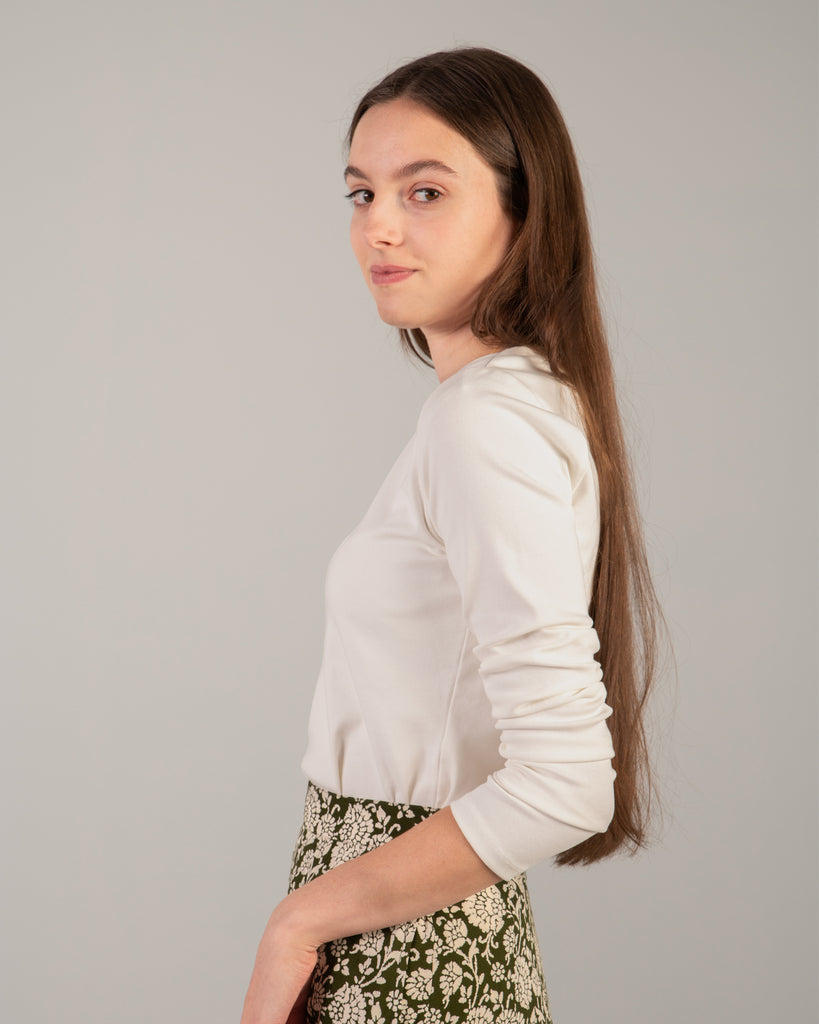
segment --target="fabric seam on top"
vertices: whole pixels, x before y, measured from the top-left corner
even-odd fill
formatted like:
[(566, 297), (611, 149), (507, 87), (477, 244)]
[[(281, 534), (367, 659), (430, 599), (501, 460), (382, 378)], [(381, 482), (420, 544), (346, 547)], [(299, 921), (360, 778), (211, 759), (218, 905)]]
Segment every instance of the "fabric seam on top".
[(437, 763), (434, 794), (436, 803), (440, 805), (441, 801), (440, 794), (440, 781), (442, 761), (445, 742), (450, 726), (457, 688), (460, 677), (470, 631), (467, 627), (464, 631), (459, 657), (450, 690), (450, 695), (443, 729), (440, 738)]

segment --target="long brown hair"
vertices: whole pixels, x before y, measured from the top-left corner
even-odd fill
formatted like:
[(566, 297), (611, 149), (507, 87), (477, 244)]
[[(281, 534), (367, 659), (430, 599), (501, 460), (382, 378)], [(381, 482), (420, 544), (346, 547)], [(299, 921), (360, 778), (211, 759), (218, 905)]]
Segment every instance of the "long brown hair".
[[(371, 107), (403, 96), (424, 106), (465, 137), (496, 172), (500, 199), (517, 224), (516, 234), (503, 262), (482, 288), (470, 323), (473, 334), (488, 344), (528, 345), (546, 355), (553, 375), (574, 389), (599, 479), (601, 531), (589, 611), (601, 643), (598, 655), (612, 713), (608, 721), (615, 752), (615, 813), (607, 830), (556, 856), (557, 865), (588, 864), (622, 850), (633, 852), (645, 845), (653, 792), (644, 716), (646, 700), (656, 674), (658, 630), (663, 619), (650, 575), (632, 475), (615, 393), (613, 371), (597, 291), (593, 253), (579, 170), (567, 127), (553, 98), (540, 78), (520, 62), (489, 48), (465, 47), (426, 55), (396, 69), (366, 93), (355, 110), (346, 138), (348, 148), (361, 116)], [(428, 344), (421, 329), (399, 331), (404, 350), (432, 366)]]

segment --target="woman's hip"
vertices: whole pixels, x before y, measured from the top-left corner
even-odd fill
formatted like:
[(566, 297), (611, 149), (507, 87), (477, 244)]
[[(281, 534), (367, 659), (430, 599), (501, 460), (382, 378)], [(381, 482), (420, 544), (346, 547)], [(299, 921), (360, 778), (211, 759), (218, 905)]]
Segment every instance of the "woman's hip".
[[(343, 937), (321, 946), (308, 1007), (308, 1021), (324, 1024), (401, 1021), (410, 1024), (489, 1024), (496, 1021), (502, 1024), (550, 1024), (549, 1008), (526, 878), (523, 874), (500, 882), (460, 902), (420, 918), (361, 935)], [(301, 886), (326, 871), (395, 837), (435, 812), (436, 808), (341, 796), (308, 782), (303, 822), (293, 855), (288, 892)]]

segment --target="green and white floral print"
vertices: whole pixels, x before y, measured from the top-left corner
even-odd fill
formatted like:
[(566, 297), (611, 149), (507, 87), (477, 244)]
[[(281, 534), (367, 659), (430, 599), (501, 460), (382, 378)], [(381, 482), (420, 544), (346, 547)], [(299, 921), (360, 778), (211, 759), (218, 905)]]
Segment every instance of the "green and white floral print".
[[(332, 941), (320, 947), (307, 1013), (308, 1024), (521, 1024), (552, 1024), (525, 874), (521, 874), (430, 915), (389, 928)], [(435, 812), (435, 808), (340, 796), (309, 782), (303, 820), (293, 857), (288, 891), (292, 891), (339, 864), (360, 855), (397, 836)]]

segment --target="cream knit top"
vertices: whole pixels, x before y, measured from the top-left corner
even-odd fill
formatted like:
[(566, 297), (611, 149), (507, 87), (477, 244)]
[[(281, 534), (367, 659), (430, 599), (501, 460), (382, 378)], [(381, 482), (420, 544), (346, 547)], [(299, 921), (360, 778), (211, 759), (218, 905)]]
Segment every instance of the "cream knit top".
[(600, 644), (588, 612), (599, 537), (598, 479), (571, 390), (551, 376), (544, 356), (528, 346), (518, 346), (475, 358), (435, 387), (421, 408), (417, 426), (361, 520), (333, 554), (326, 573), (324, 650), (308, 725), (308, 743), (301, 767), (308, 780), (341, 795), (437, 807), (449, 806), (464, 835), (486, 865), (505, 880), (607, 828), (613, 812), (613, 749), (606, 719), (611, 712), (596, 655)]

